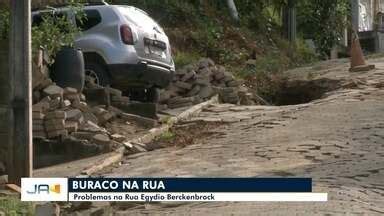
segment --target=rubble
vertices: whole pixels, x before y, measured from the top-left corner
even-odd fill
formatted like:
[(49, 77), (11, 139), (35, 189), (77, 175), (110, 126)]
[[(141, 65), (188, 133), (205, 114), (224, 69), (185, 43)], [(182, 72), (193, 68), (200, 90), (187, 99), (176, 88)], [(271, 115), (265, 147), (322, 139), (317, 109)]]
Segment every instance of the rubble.
[(65, 129), (70, 133), (77, 132), (78, 130), (78, 123), (76, 122), (66, 121), (65, 124)]
[(83, 115), (81, 111), (78, 109), (71, 109), (65, 112), (67, 117), (66, 119), (69, 121), (76, 122), (80, 124), (84, 121)]
[[(111, 99), (111, 104), (125, 104), (129, 103), (129, 98), (124, 96), (120, 90), (114, 89), (109, 87), (105, 88), (93, 84), (91, 88), (84, 89), (84, 93), (89, 96), (94, 100), (87, 100), (87, 97), (73, 88), (62, 88), (58, 86), (49, 79), (40, 77), (40, 79), (34, 83), (35, 88), (33, 89), (34, 101), (32, 110), (33, 130), (33, 139), (42, 145), (55, 145), (55, 149), (69, 149), (70, 157), (75, 158), (81, 155), (83, 158), (89, 151), (89, 156), (99, 153), (111, 151), (113, 147), (119, 147), (123, 146), (122, 142), (126, 140), (124, 136), (116, 134), (111, 135), (103, 126), (112, 121), (117, 117), (122, 118), (127, 121), (146, 127), (155, 125), (157, 121), (152, 119), (142, 118), (138, 116), (127, 114), (117, 108), (111, 106), (107, 100)], [(111, 94), (108, 98), (106, 94)]]
[[(74, 88), (62, 88), (58, 86), (49, 78), (41, 76), (38, 80), (34, 80), (33, 97), (33, 137), (45, 146), (48, 144), (56, 149), (66, 149), (67, 154), (72, 154), (73, 160), (79, 155), (84, 157), (87, 153), (92, 154), (106, 152), (125, 145), (127, 138), (116, 131), (111, 132), (108, 125), (117, 118), (144, 128), (153, 128), (157, 126), (158, 122), (156, 114), (156, 109), (176, 108), (195, 105), (209, 99), (214, 95), (218, 94), (223, 102), (230, 103), (252, 104), (251, 94), (222, 66), (216, 65), (211, 59), (203, 59), (195, 64), (189, 65), (177, 71), (173, 83), (165, 90), (161, 92), (159, 104), (147, 103), (141, 103), (130, 101), (129, 97), (124, 96), (122, 91), (109, 87), (96, 86), (93, 79), (88, 77), (83, 93)], [(129, 152), (146, 152), (145, 148), (136, 143), (129, 148)]]
[(55, 216), (59, 216), (60, 214), (60, 209), (59, 205), (55, 203), (49, 202), (50, 203), (38, 204), (35, 207), (35, 215), (38, 216), (48, 216), (46, 215)]
[(79, 131), (77, 132), (73, 132), (71, 135), (76, 138), (82, 140), (91, 140), (92, 138), (95, 134), (94, 132), (87, 132), (83, 131)]
[(62, 98), (63, 96), (63, 92), (64, 92), (62, 88), (58, 86), (54, 85), (51, 85), (47, 87), (43, 90), (43, 94), (45, 94), (45, 96), (49, 96), (51, 98)]
[(121, 113), (120, 116), (123, 119), (130, 122), (135, 122), (137, 124), (147, 128), (152, 128), (156, 126), (157, 124), (157, 120), (156, 120), (149, 118), (144, 117), (132, 114), (125, 113)]
[(165, 109), (166, 108), (178, 108), (200, 103), (203, 101), (207, 100), (215, 94), (219, 94), (221, 101), (225, 103), (248, 105), (254, 104), (253, 94), (247, 91), (247, 89), (242, 85), (241, 81), (235, 79), (235, 77), (222, 66), (216, 65), (210, 58), (204, 58), (194, 64), (188, 65), (176, 72), (174, 79), (170, 86), (161, 92), (160, 97), (160, 104), (159, 108)]
[(112, 134), (111, 136), (112, 140), (119, 142), (124, 142), (126, 139), (126, 137), (120, 134)]
[(4, 163), (0, 161), (0, 175), (4, 173), (5, 173), (6, 168)]
[(101, 134), (97, 134), (93, 136), (92, 139), (94, 143), (101, 145), (109, 145), (111, 140), (110, 139), (108, 136)]
[(2, 172), (0, 172), (0, 185), (3, 185), (8, 183), (8, 175), (2, 175)]

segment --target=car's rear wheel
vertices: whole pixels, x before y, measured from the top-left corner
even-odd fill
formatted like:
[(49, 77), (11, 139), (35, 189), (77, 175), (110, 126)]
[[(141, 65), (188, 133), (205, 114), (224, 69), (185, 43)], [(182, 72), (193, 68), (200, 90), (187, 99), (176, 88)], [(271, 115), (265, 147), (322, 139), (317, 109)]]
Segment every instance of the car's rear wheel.
[(90, 62), (85, 64), (85, 75), (93, 79), (95, 83), (96, 84), (102, 86), (106, 86), (110, 85), (110, 80), (108, 75), (107, 70), (105, 66), (101, 64), (92, 62)]
[(85, 74), (84, 65), (84, 61), (82, 52), (73, 48), (67, 47), (63, 47), (57, 54), (55, 58), (55, 62), (51, 68), (50, 78), (58, 85), (63, 88), (68, 87), (76, 88), (80, 93), (84, 86)]

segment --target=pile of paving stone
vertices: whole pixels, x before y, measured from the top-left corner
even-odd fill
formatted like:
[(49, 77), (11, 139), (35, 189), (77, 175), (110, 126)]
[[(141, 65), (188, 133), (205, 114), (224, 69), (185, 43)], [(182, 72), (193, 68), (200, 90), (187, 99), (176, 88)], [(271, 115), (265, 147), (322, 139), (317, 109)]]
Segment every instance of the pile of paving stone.
[[(97, 86), (91, 82), (87, 82), (86, 88), (81, 92), (76, 89), (70, 87), (62, 88), (57, 85), (47, 77), (38, 81), (34, 81), (32, 113), (33, 123), (33, 135), (35, 147), (35, 151), (44, 155), (51, 154), (51, 151), (45, 151), (55, 145), (53, 152), (63, 149), (68, 153), (71, 160), (108, 152), (118, 147), (121, 147), (126, 140), (125, 136), (108, 132), (107, 125), (115, 120), (120, 119), (132, 123), (140, 128), (148, 128), (156, 126), (157, 120), (126, 113), (111, 105), (129, 104), (129, 98), (122, 95), (122, 92), (113, 88)], [(41, 161), (45, 164), (38, 163), (42, 166), (50, 165), (49, 160), (55, 157), (49, 157), (49, 159)], [(51, 146), (47, 149), (46, 146)], [(91, 100), (87, 99), (88, 96)], [(68, 158), (63, 160), (69, 160)]]
[[(64, 88), (57, 85), (49, 78), (48, 67), (48, 57), (44, 56), (42, 50), (34, 56), (32, 67), (32, 123), (34, 151), (35, 157), (34, 165), (37, 167), (42, 167), (95, 155), (121, 147), (128, 141), (129, 137), (117, 133), (113, 126), (121, 124), (127, 124), (133, 133), (155, 127), (158, 123), (158, 120), (152, 117), (144, 117), (134, 112), (133, 108), (143, 110), (138, 103), (134, 103), (124, 96), (121, 91), (113, 88), (99, 86), (94, 83), (92, 79), (88, 78), (86, 83), (84, 89), (78, 90), (70, 87)], [(3, 156), (0, 160), (0, 177), (6, 170), (6, 163)], [(134, 144), (128, 151), (135, 153), (139, 151)], [(124, 131), (125, 135), (131, 134)]]
[(251, 105), (254, 103), (252, 94), (243, 86), (241, 81), (235, 79), (232, 73), (227, 71), (225, 67), (217, 65), (209, 58), (204, 58), (193, 64), (188, 65), (181, 69), (176, 71), (173, 81), (169, 87), (161, 92), (160, 97), (160, 103), (163, 109), (168, 108), (176, 108), (188, 106), (199, 103), (208, 99), (214, 95), (219, 94), (222, 103), (227, 103), (247, 105)]
[[(107, 109), (105, 105), (100, 105), (92, 107), (87, 104), (85, 96), (72, 87), (63, 88), (59, 87), (48, 78), (34, 88), (33, 97), (34, 103), (32, 107), (33, 115), (33, 138), (53, 139), (65, 137), (69, 135), (76, 138), (88, 140), (100, 145), (108, 146), (111, 141), (107, 131), (103, 127), (107, 122), (111, 121), (117, 116), (119, 111), (112, 107), (112, 109)], [(113, 91), (110, 91), (111, 97), (116, 100), (120, 97), (122, 97), (119, 91), (114, 89)], [(127, 99), (122, 98), (123, 101)]]

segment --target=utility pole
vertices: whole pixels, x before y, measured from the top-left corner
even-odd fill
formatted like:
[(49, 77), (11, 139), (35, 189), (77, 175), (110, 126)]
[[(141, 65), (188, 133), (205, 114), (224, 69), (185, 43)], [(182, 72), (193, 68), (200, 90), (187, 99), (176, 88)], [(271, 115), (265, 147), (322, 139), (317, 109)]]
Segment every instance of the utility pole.
[(359, 28), (359, 0), (350, 0), (351, 6), (351, 18), (352, 30), (358, 32)]
[(32, 177), (33, 162), (32, 139), (32, 116), (31, 85), (32, 81), (31, 50), (31, 0), (11, 0), (11, 30), (9, 47), (10, 51), (9, 60), (10, 102), (11, 106), (9, 117), (9, 153), (8, 168), (9, 182), (20, 185), (22, 177)]

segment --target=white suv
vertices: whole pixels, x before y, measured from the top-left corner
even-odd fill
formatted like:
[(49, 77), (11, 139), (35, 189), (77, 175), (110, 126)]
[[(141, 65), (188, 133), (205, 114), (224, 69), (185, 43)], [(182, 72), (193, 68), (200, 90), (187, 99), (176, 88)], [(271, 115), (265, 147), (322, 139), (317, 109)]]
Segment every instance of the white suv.
[[(103, 4), (103, 5), (84, 6), (84, 10), (86, 18), (82, 23), (75, 19), (72, 11), (65, 7), (56, 9), (55, 13), (65, 14), (77, 25), (82, 29), (82, 34), (78, 36), (75, 42), (75, 47), (81, 49), (84, 55), (86, 71), (86, 75), (94, 77), (97, 83), (104, 86), (111, 85), (122, 90), (133, 89), (145, 89), (144, 91), (154, 95), (157, 88), (163, 88), (169, 85), (173, 77), (175, 69), (174, 63), (171, 54), (171, 47), (167, 36), (162, 28), (145, 12), (137, 8), (129, 6)], [(33, 20), (38, 19), (44, 11), (33, 12)]]

